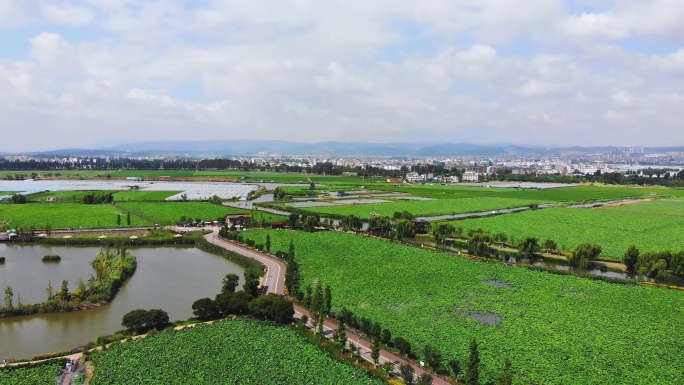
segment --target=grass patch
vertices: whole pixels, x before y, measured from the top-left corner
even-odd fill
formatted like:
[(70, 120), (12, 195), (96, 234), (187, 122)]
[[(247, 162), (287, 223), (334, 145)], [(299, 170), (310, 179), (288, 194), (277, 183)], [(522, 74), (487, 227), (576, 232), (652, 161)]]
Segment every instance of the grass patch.
[(222, 206), (205, 202), (121, 202), (118, 205), (136, 215), (147, 219), (154, 223), (162, 225), (175, 225), (183, 215), (187, 218), (210, 220), (216, 220), (224, 217), (228, 214), (237, 214), (246, 213), (253, 214), (256, 220), (260, 219), (269, 222), (282, 221), (285, 217), (256, 211), (253, 212), (226, 206)]
[[(301, 209), (319, 214), (339, 217), (342, 216), (352, 214), (362, 218), (370, 218), (372, 212), (387, 216), (391, 216), (396, 212), (400, 212), (407, 211), (416, 216), (430, 216), (467, 213), (528, 206), (536, 201), (508, 198), (492, 198), (485, 197), (481, 198), (446, 199), (423, 201), (396, 201), (384, 203), (360, 204), (333, 206), (320, 206)], [(376, 199), (381, 199), (384, 197), (379, 197)]]
[[(571, 276), (557, 275), (494, 263), (476, 262), (450, 255), (345, 233), (333, 232), (310, 233), (278, 230), (245, 232), (242, 236), (263, 244), (266, 234), (270, 234), (273, 250), (287, 250), (290, 240), (294, 242), (296, 258), (300, 263), (304, 287), (318, 280), (332, 287), (333, 308), (347, 307), (360, 316), (368, 317), (414, 344), (414, 351), (420, 352), (426, 343), (441, 350), (445, 360), (457, 358), (466, 363), (470, 339), (476, 337), (480, 350), (482, 384), (495, 379), (506, 357), (510, 359), (516, 371), (515, 383), (566, 384), (628, 383), (633, 384), (684, 383), (684, 351), (677, 327), (684, 308), (684, 297), (681, 291), (648, 288), (636, 285), (619, 285)], [(493, 314), (501, 318), (496, 325), (488, 325), (462, 315), (474, 313)], [(485, 284), (487, 280), (505, 283), (512, 288), (501, 288)]]
[[(0, 204), (0, 221), (10, 221), (6, 226), (10, 228), (43, 229), (48, 223), (53, 229), (78, 228), (94, 228), (117, 227), (117, 215), (121, 214), (122, 225), (126, 225), (126, 212), (114, 206), (107, 204), (88, 205), (75, 203), (54, 204), (50, 203), (28, 203), (24, 204)], [(144, 226), (151, 225), (148, 221), (132, 216), (131, 221), (131, 226)]]
[(94, 353), (91, 357), (96, 367), (91, 385), (128, 383), (191, 384), (225, 384), (229, 383), (258, 384), (382, 384), (380, 380), (370, 378), (363, 370), (334, 359), (314, 345), (306, 341), (289, 328), (246, 319), (216, 321), (213, 325), (200, 324), (191, 329), (173, 332), (160, 332), (145, 338), (114, 345), (107, 351)]
[(122, 191), (114, 193), (114, 198), (115, 202), (136, 201), (163, 201), (167, 198), (182, 192), (183, 191), (146, 191)]
[(450, 222), (456, 226), (462, 226), (465, 230), (481, 228), (492, 234), (502, 232), (517, 239), (528, 236), (555, 240), (563, 250), (568, 251), (580, 243), (591, 242), (601, 245), (603, 249), (602, 255), (619, 260), (630, 245), (636, 245), (642, 252), (666, 250), (675, 251), (684, 250), (684, 238), (680, 237), (684, 229), (684, 202), (677, 200), (660, 200), (638, 204), (592, 209), (552, 208), (484, 218), (476, 218)]

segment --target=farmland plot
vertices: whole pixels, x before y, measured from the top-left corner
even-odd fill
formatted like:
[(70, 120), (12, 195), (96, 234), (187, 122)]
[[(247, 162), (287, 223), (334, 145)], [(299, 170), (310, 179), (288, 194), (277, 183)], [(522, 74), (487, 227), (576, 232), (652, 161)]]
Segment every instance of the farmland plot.
[[(122, 214), (122, 223), (125, 223), (125, 211), (108, 204), (98, 204), (90, 205), (75, 203), (54, 204), (50, 203), (28, 203), (24, 204), (0, 204), (0, 221), (10, 221), (9, 228), (30, 228), (43, 229), (47, 223), (54, 229), (73, 228), (94, 228), (117, 227), (117, 215)], [(146, 226), (151, 223), (139, 218), (131, 217), (131, 226)]]
[(527, 206), (533, 203), (538, 203), (534, 200), (526, 200), (510, 198), (494, 198), (485, 197), (481, 198), (446, 199), (414, 201), (416, 200), (400, 200), (384, 203), (318, 207), (306, 208), (306, 210), (314, 213), (323, 215), (342, 216), (352, 214), (362, 218), (370, 218), (372, 212), (380, 215), (391, 216), (396, 212), (400, 212), (407, 211), (416, 216), (433, 216), (449, 214), (456, 214), (487, 211), (489, 210), (522, 207)]
[[(294, 242), (296, 258), (301, 264), (303, 287), (318, 280), (332, 287), (334, 308), (347, 307), (360, 316), (368, 317), (413, 343), (415, 352), (427, 344), (437, 347), (446, 359), (459, 358), (462, 362), (466, 361), (470, 338), (476, 338), (480, 347), (481, 381), (493, 380), (507, 357), (513, 362), (517, 384), (665, 384), (684, 383), (684, 333), (678, 325), (684, 314), (684, 292), (631, 285), (618, 285), (571, 276), (562, 276), (494, 263), (476, 262), (450, 255), (339, 232), (308, 233), (281, 231), (269, 231), (273, 250), (287, 250), (290, 239)], [(473, 313), (493, 314), (501, 319), (492, 326), (470, 318)], [(266, 231), (244, 232), (245, 237), (264, 243)], [(499, 287), (489, 285), (493, 281), (508, 285)]]
[(681, 235), (684, 230), (684, 202), (677, 200), (659, 200), (651, 202), (630, 205), (592, 209), (554, 208), (510, 214), (493, 217), (462, 220), (450, 222), (456, 226), (461, 226), (467, 230), (480, 228), (491, 233), (502, 232), (517, 239), (528, 236), (555, 240), (563, 250), (568, 251), (578, 244), (586, 242), (597, 243), (603, 247), (603, 256), (619, 259), (630, 245), (635, 245), (642, 251), (659, 251), (664, 250), (677, 251), (684, 250), (684, 239)]
[(91, 356), (96, 366), (92, 385), (115, 384), (304, 384), (381, 384), (381, 381), (369, 378), (361, 369), (332, 359), (316, 347), (306, 342), (289, 328), (252, 320), (237, 319), (220, 321), (210, 325), (201, 324), (192, 329), (175, 332), (163, 332), (147, 338), (131, 341), (117, 345), (105, 352), (96, 352)]

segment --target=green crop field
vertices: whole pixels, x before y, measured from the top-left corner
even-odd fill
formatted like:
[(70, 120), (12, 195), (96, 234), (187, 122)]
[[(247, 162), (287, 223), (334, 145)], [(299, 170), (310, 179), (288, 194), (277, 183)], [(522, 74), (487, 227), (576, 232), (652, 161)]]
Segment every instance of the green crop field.
[(659, 200), (657, 201), (621, 206), (590, 209), (568, 208), (552, 208), (490, 217), (461, 220), (450, 222), (455, 226), (462, 226), (466, 231), (472, 229), (482, 229), (491, 233), (504, 233), (516, 239), (528, 236), (555, 240), (562, 249), (568, 251), (580, 243), (590, 242), (600, 244), (603, 249), (602, 255), (619, 260), (630, 245), (635, 245), (642, 251), (657, 251), (664, 250), (677, 251), (684, 250), (684, 202), (680, 200)]
[(74, 191), (50, 191), (27, 195), (27, 201), (43, 202), (50, 198), (55, 198), (57, 202), (67, 203), (82, 203), (83, 196), (92, 194), (96, 196), (105, 194), (106, 193), (118, 193), (118, 190), (107, 191), (103, 191), (97, 190), (91, 191), (77, 190), (79, 191), (72, 190)]
[[(205, 202), (129, 202), (118, 202), (118, 206), (152, 222), (162, 225), (175, 225), (183, 215), (187, 218), (209, 220), (215, 220), (228, 214), (252, 213), (249, 211), (226, 206), (222, 206)], [(284, 217), (277, 215), (254, 211), (255, 219), (261, 219), (268, 222), (283, 221)]]
[(589, 201), (597, 201), (616, 200), (620, 199), (649, 197), (652, 192), (656, 192), (660, 196), (684, 196), (684, 190), (679, 190), (656, 187), (622, 187), (578, 186), (540, 190), (536, 189), (500, 188), (495, 187), (487, 188), (486, 185), (475, 187), (452, 185), (443, 186), (438, 184), (433, 185), (405, 186), (394, 187), (386, 185), (373, 188), (391, 191), (405, 192), (414, 195), (442, 199), (469, 197), (491, 197), (524, 199), (550, 203), (569, 203)]
[(114, 194), (114, 198), (115, 202), (130, 201), (163, 201), (167, 198), (182, 192), (180, 191), (146, 191), (124, 191), (118, 192)]
[[(430, 216), (467, 213), (509, 208), (523, 207), (538, 202), (534, 201), (509, 198), (495, 198), (483, 197), (481, 198), (445, 199), (435, 200), (414, 201), (406, 200), (399, 200), (383, 203), (359, 204), (332, 206), (322, 206), (303, 208), (303, 210), (323, 215), (340, 216), (352, 214), (362, 218), (370, 218), (372, 212), (380, 215), (391, 216), (396, 212), (407, 211), (416, 216)], [(383, 197), (378, 197), (378, 199), (383, 199)]]
[[(684, 313), (684, 292), (632, 285), (620, 285), (571, 276), (562, 276), (494, 263), (476, 262), (450, 255), (345, 233), (333, 232), (308, 233), (278, 230), (245, 232), (243, 236), (264, 244), (265, 234), (270, 234), (273, 250), (287, 250), (290, 239), (294, 242), (296, 258), (301, 264), (303, 287), (318, 280), (332, 287), (334, 309), (345, 305), (357, 315), (368, 317), (392, 331), (393, 335), (407, 338), (419, 353), (425, 344), (436, 346), (447, 360), (455, 357), (466, 363), (470, 338), (477, 338), (482, 361), (480, 382), (492, 381), (506, 358), (511, 359), (516, 375), (515, 384), (669, 384), (684, 383), (684, 336), (679, 325)], [(483, 324), (462, 314), (491, 313), (502, 319), (495, 325)], [(508, 284), (511, 288), (489, 286), (486, 279)]]
[[(108, 204), (87, 205), (78, 203), (28, 203), (24, 204), (0, 204), (0, 221), (10, 221), (7, 227), (12, 228), (30, 228), (43, 229), (47, 223), (54, 229), (75, 228), (94, 228), (117, 227), (117, 214), (122, 214), (122, 225), (126, 224), (125, 211)], [(147, 226), (151, 224), (141, 219), (131, 216), (131, 226)]]
[(57, 361), (46, 364), (27, 368), (5, 369), (0, 369), (0, 385), (44, 385), (55, 384), (61, 371), (61, 362)]
[(91, 357), (96, 367), (91, 385), (122, 384), (290, 384), (381, 384), (381, 380), (371, 379), (362, 370), (351, 365), (336, 361), (315, 346), (305, 341), (289, 328), (246, 319), (217, 321), (212, 325), (201, 324), (192, 329), (175, 332), (164, 332), (145, 338), (116, 345), (104, 352), (95, 352)]

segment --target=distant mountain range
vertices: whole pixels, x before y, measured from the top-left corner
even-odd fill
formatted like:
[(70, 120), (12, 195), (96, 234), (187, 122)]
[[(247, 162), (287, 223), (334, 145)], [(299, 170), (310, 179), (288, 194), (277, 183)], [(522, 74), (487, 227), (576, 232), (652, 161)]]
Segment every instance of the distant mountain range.
[[(144, 156), (165, 155), (212, 156), (216, 157), (229, 156), (254, 156), (260, 153), (292, 155), (349, 156), (357, 155), (372, 156), (488, 156), (542, 155), (549, 156), (565, 154), (585, 155), (611, 151), (627, 150), (627, 147), (571, 147), (504, 144), (482, 145), (478, 144), (426, 142), (418, 143), (381, 143), (359, 142), (337, 142), (333, 141), (312, 143), (265, 140), (216, 140), (214, 141), (166, 141), (133, 143), (104, 148), (90, 149), (63, 149), (30, 153), (35, 156)], [(644, 147), (644, 153), (684, 151), (684, 146), (677, 147)]]

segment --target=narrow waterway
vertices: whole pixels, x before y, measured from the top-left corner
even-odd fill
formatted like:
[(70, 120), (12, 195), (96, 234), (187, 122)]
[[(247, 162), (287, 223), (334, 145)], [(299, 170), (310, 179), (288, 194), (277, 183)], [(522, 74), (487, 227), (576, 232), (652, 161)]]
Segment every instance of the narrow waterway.
[[(137, 259), (138, 266), (134, 275), (125, 283), (112, 303), (94, 309), (67, 313), (47, 314), (0, 319), (0, 357), (28, 358), (34, 355), (66, 350), (94, 341), (99, 336), (113, 333), (122, 329), (121, 322), (122, 316), (131, 310), (159, 308), (166, 311), (172, 321), (186, 319), (192, 316), (191, 304), (196, 300), (205, 297), (213, 298), (220, 290), (223, 277), (229, 273), (236, 273), (243, 280), (243, 267), (223, 258), (194, 248), (182, 247), (130, 248)], [(0, 256), (6, 257), (6, 262), (0, 265), (0, 287), (4, 290), (8, 285), (13, 288), (15, 305), (19, 297), (24, 304), (40, 302), (46, 298), (45, 290), (50, 280), (55, 291), (59, 290), (62, 280), (68, 280), (70, 292), (75, 289), (78, 278), (86, 281), (93, 272), (89, 262), (101, 251), (98, 247), (30, 246), (20, 246), (0, 244)], [(60, 255), (62, 259), (60, 263), (42, 263), (41, 258), (48, 254)]]

